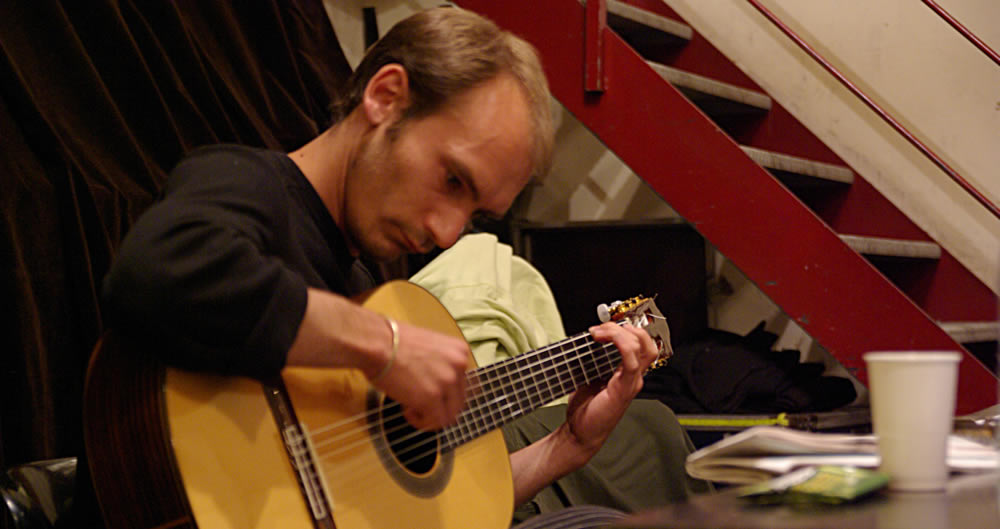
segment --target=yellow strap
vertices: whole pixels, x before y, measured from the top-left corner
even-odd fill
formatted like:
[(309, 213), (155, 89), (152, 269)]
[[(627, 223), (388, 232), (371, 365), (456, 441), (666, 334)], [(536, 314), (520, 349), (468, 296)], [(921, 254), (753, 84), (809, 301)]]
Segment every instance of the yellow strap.
[(709, 416), (695, 417), (689, 417), (679, 416), (678, 421), (682, 426), (699, 427), (750, 427), (760, 425), (770, 425), (789, 426), (788, 416), (783, 412), (773, 417), (758, 417), (736, 418), (736, 416), (724, 416), (727, 418)]

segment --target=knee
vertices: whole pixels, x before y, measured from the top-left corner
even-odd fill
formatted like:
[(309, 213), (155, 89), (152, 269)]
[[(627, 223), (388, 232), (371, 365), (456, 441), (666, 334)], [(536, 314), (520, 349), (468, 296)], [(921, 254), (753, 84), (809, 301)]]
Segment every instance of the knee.
[(633, 420), (642, 421), (651, 421), (664, 424), (675, 425), (679, 430), (680, 426), (677, 417), (669, 407), (658, 400), (640, 398), (633, 401), (627, 410), (626, 415)]

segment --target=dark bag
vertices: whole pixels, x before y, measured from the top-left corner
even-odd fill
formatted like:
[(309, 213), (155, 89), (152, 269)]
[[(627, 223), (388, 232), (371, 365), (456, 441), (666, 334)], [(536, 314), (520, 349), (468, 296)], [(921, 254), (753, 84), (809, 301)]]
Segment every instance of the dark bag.
[(675, 354), (667, 365), (651, 372), (646, 377), (641, 397), (658, 399), (678, 413), (703, 414), (736, 414), (828, 411), (850, 403), (857, 397), (853, 383), (844, 377), (823, 376), (823, 363), (801, 363), (799, 350), (772, 351), (778, 336), (764, 330), (763, 322), (745, 336), (709, 329), (691, 341), (675, 347)]

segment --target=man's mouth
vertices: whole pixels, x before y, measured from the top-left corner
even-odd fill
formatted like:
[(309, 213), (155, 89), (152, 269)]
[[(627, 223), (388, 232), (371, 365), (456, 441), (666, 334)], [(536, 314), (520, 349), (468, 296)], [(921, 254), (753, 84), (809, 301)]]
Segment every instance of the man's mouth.
[(426, 253), (426, 251), (416, 244), (413, 240), (408, 237), (404, 236), (404, 246), (407, 252), (413, 254), (419, 254)]

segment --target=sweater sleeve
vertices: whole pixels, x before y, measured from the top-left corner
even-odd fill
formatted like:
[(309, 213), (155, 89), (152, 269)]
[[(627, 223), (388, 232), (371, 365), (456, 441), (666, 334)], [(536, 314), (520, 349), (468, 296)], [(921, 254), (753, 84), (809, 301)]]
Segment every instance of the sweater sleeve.
[(145, 212), (130, 230), (103, 285), (104, 311), (112, 327), (146, 345), (169, 365), (192, 369), (265, 378), (280, 372), (305, 311), (307, 293), (305, 280), (279, 258), (273, 248), (286, 242), (277, 240), (287, 231), (287, 193), (273, 167), (249, 152), (212, 150), (184, 160), (170, 175), (162, 199)]

